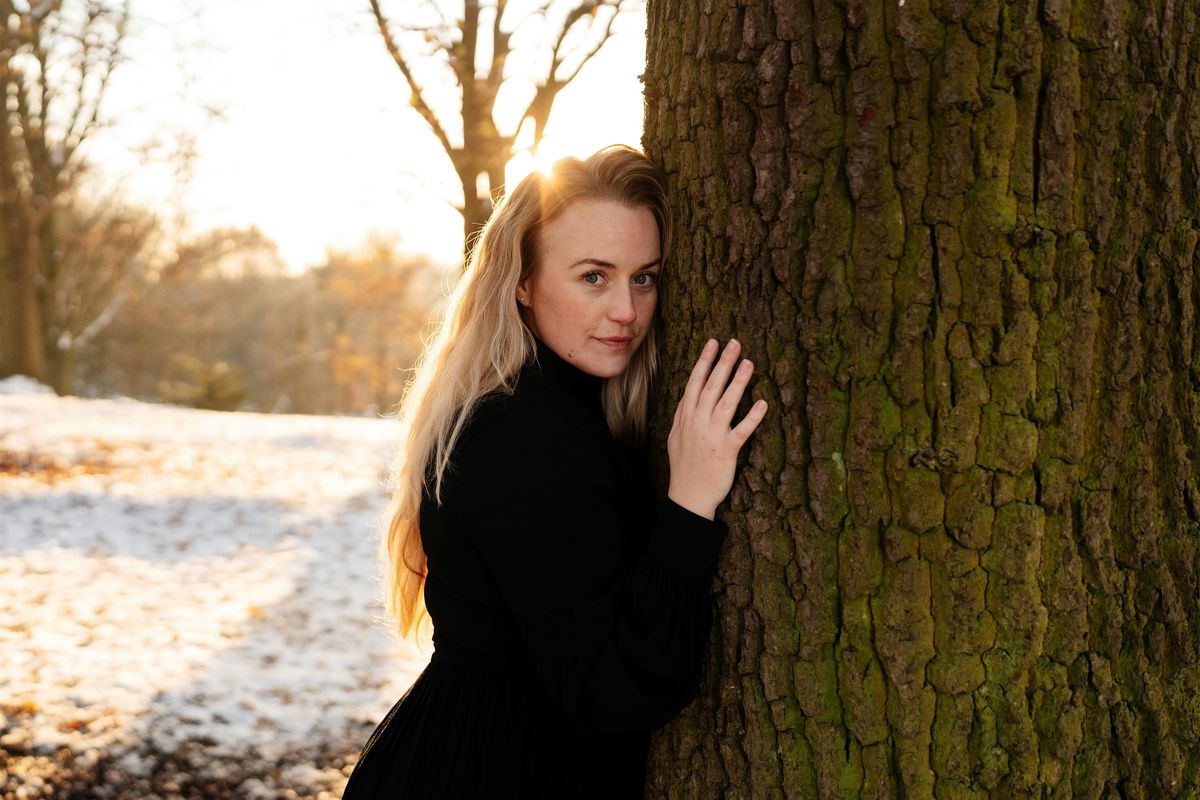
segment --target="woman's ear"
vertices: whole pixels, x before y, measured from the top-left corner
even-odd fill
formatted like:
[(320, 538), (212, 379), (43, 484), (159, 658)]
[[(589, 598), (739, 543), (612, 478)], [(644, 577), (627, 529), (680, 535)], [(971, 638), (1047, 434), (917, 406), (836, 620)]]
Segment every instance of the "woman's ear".
[(517, 286), (516, 295), (517, 300), (523, 307), (529, 307), (530, 303), (529, 286), (529, 279), (526, 277), (518, 282)]

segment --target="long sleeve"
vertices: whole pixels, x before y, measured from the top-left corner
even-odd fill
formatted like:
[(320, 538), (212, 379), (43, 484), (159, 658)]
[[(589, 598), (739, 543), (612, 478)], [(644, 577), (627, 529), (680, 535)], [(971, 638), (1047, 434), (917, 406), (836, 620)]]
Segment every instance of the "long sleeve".
[(696, 695), (700, 662), (711, 619), (710, 581), (726, 528), (666, 500), (660, 503), (653, 521), (630, 519), (619, 459), (603, 425), (554, 398), (535, 397), (508, 404), (503, 413), (474, 428), (455, 457), (455, 500), (446, 504), (459, 529), (469, 532), (512, 612), (534, 672), (569, 722), (584, 731), (648, 730), (661, 726)]

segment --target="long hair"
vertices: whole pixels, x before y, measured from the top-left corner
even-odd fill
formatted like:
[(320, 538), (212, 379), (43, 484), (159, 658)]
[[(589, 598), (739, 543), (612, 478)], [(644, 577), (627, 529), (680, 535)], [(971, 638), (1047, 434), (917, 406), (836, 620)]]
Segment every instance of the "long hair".
[[(658, 226), (662, 258), (665, 263), (672, 233), (662, 173), (642, 154), (623, 145), (603, 149), (584, 160), (566, 158), (556, 162), (548, 174), (534, 172), (522, 180), (493, 213), (473, 247), (466, 269), (452, 292), (439, 327), (418, 362), (399, 411), (407, 432), (391, 471), (386, 534), (381, 538), (387, 606), (402, 636), (414, 633), (425, 614), (423, 594), (427, 566), (419, 529), (421, 500), (427, 491), (440, 505), (442, 485), (456, 441), (480, 400), (493, 392), (513, 392), (518, 372), (535, 354), (535, 340), (516, 296), (517, 285), (537, 267), (538, 231), (579, 200), (607, 200), (652, 211)], [(658, 366), (656, 338), (657, 305), (653, 322), (625, 372), (603, 382), (602, 403), (608, 426), (616, 438), (631, 443), (645, 442), (649, 391)]]

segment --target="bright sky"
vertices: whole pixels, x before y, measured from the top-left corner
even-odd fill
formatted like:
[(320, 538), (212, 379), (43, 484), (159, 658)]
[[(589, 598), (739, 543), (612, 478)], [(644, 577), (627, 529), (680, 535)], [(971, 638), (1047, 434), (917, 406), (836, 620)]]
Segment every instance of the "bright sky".
[[(176, 0), (133, 0), (132, 12), (140, 21), (130, 33), (128, 62), (115, 73), (106, 109), (117, 126), (96, 143), (95, 153), (106, 175), (120, 179), (132, 196), (165, 214), (179, 206), (197, 231), (219, 225), (256, 225), (279, 244), (282, 256), (293, 271), (319, 263), (327, 247), (354, 248), (373, 231), (400, 234), (401, 246), (452, 264), (461, 252), (462, 219), (452, 207), (461, 195), (449, 161), (418, 115), (408, 107), (408, 90), (375, 29), (366, 0), (330, 3), (319, 0), (207, 0), (202, 5)], [(644, 69), (644, 18), (632, 15), (573, 83), (559, 95), (538, 159), (587, 155), (610, 143), (640, 144), (643, 109), (639, 75)], [(191, 180), (178, 192), (169, 168), (140, 165), (128, 149), (158, 133), (170, 140), (173, 132), (196, 137)], [(412, 0), (383, 0), (384, 11), (395, 19)], [(510, 167), (509, 181), (516, 179), (533, 165), (528, 157)], [(224, 111), (217, 121), (205, 120), (204, 104)]]

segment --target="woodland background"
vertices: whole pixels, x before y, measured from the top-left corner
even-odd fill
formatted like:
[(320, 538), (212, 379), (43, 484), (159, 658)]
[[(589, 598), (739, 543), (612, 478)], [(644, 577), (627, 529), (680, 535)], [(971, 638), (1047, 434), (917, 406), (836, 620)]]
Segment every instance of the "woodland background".
[[(585, 155), (609, 142), (595, 138), (615, 128), (552, 111), (561, 94), (606, 47), (638, 53), (616, 72), (637, 74), (644, 36), (644, 10), (627, 0), (560, 0), (556, 2), (379, 3), (328, 10), (313, 2), (274, 16), (263, 2), (180, 12), (166, 23), (163, 8), (116, 0), (4, 1), (0, 13), (0, 204), (0, 375), (26, 374), (64, 394), (137, 397), (212, 409), (328, 413), (381, 413), (398, 402), (425, 329), (462, 264), (461, 256), (507, 184), (555, 155)], [(191, 194), (214, 191), (212, 175), (196, 175), (207, 164), (208, 172), (226, 175), (215, 202), (234, 206), (241, 192), (262, 196), (261, 219), (278, 216), (272, 207), (303, 198), (297, 213), (337, 216), (366, 197), (386, 196), (317, 256), (298, 261), (295, 241), (277, 242), (249, 211), (242, 224), (214, 224)], [(311, 118), (305, 105), (282, 106), (296, 121), (271, 120), (275, 144), (251, 124), (252, 110), (232, 108), (233, 86), (203, 82), (215, 56), (243, 71), (230, 76), (285, 96), (295, 92), (302, 65), (275, 59), (311, 60), (305, 30), (324, 26), (333, 34), (315, 92), (326, 92), (325, 138), (303, 128)], [(634, 144), (640, 136), (641, 99), (607, 76), (603, 55), (584, 77), (592, 111), (624, 122), (616, 135)], [(162, 102), (147, 73), (173, 65), (146, 45), (160, 30), (184, 51), (171, 117), (138, 107)], [(237, 174), (297, 139), (307, 147), (268, 188), (237, 181)], [(262, 46), (261, 59), (220, 26), (253, 21), (271, 23), (292, 49)], [(327, 96), (332, 89), (379, 107), (379, 114), (351, 116)], [(365, 49), (375, 54), (368, 71), (338, 73), (338, 60)], [(161, 195), (152, 201), (135, 189), (153, 172)], [(450, 216), (458, 217), (459, 231), (428, 242)], [(355, 166), (332, 184), (325, 163)], [(214, 42), (186, 36), (190, 24), (222, 39)], [(395, 125), (394, 129), (361, 134), (351, 126)], [(224, 164), (210, 153), (224, 139)], [(276, 224), (283, 236), (301, 236)]]
[[(337, 798), (369, 733), (428, 661), (428, 639), (397, 641), (382, 613), (376, 545), (391, 455), (399, 436), (393, 414), (422, 343), (461, 267), (464, 250), (506, 185), (547, 160), (641, 137), (645, 9), (621, 1), (363, 2), (358, 7), (307, 0), (216, 0), (202, 4), (157, 0), (0, 0), (0, 462), (0, 798)], [(179, 74), (164, 90), (159, 73)]]
[[(714, 578), (714, 623), (700, 698), (654, 737), (646, 793), (655, 798), (1196, 798), (1200, 792), (1200, 72), (1200, 3), (1195, 0), (808, 0), (648, 1), (538, 0), (364, 1), (351, 25), (356, 46), (328, 55), (332, 18), (319, 1), (213, 0), (196, 21), (225, 8), (220, 36), (251, 32), (246, 53), (292, 41), (300, 55), (223, 72), (208, 58), (224, 92), (261, 80), (269, 110), (225, 139), (228, 179), (284, 153), (277, 177), (224, 192), (253, 213), (215, 225), (186, 205), (141, 200), (99, 177), (120, 161), (141, 174), (170, 164), (160, 198), (183, 194), (207, 141), (185, 130), (146, 140), (132, 161), (102, 143), (120, 121), (104, 112), (138, 7), (99, 0), (0, 0), (0, 583), (0, 685), (18, 687), (0, 703), (0, 783), (7, 797), (335, 797), (361, 743), (427, 655), (419, 641), (392, 647), (369, 574), (394, 422), (385, 418), (460, 257), (505, 187), (553, 153), (585, 155), (612, 141), (642, 142), (666, 173), (678, 231), (659, 299), (665, 329), (654, 425), (659, 450), (699, 341), (737, 336), (757, 367), (750, 393), (771, 403), (721, 513), (731, 529)], [(360, 229), (297, 263), (278, 211), (306, 236), (349, 208), (355, 224), (379, 206), (397, 223)], [(357, 105), (394, 109), (388, 124), (349, 123)], [(409, 195), (378, 201), (372, 190), (408, 180)], [(295, 148), (302, 132), (320, 129), (319, 143)], [(605, 127), (632, 107), (631, 129)]]

